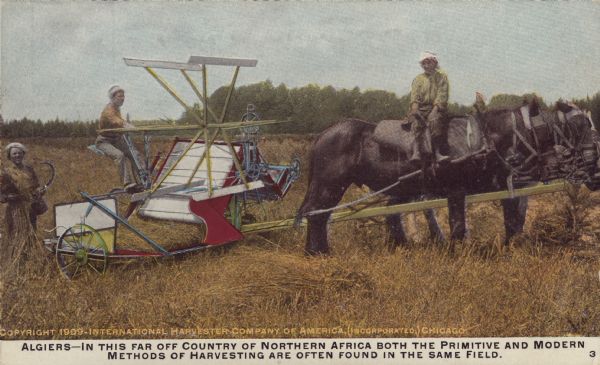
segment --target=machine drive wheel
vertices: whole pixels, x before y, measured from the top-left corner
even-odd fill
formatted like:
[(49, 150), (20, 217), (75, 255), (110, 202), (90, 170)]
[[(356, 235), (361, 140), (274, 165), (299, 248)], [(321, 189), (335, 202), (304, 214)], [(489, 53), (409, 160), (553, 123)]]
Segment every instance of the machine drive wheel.
[(104, 273), (108, 262), (107, 258), (108, 250), (106, 243), (99, 233), (93, 228), (84, 224), (77, 224), (67, 229), (60, 237), (56, 246), (55, 253), (57, 263), (62, 274), (68, 279), (73, 279), (82, 273), (86, 270), (91, 270), (96, 273), (100, 274)]

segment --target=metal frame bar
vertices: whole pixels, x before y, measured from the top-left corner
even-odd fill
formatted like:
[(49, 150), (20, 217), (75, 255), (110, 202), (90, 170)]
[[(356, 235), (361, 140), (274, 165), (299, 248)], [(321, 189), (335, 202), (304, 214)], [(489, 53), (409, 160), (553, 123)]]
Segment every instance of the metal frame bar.
[[(153, 252), (138, 251), (128, 250), (126, 255), (118, 252), (122, 250), (115, 250), (115, 253), (107, 253), (106, 258), (111, 260), (118, 259), (135, 259), (147, 257), (162, 257), (175, 255), (194, 252), (214, 248), (221, 246), (222, 245), (194, 245), (194, 246), (168, 251), (169, 255), (165, 255), (161, 253)], [(50, 239), (44, 239), (44, 245), (47, 250), (51, 252), (55, 252), (54, 248), (58, 242), (58, 238), (52, 238)], [(64, 252), (68, 254), (72, 252), (70, 252)]]
[[(148, 171), (148, 167), (147, 158), (146, 159), (146, 163), (142, 164), (143, 161), (139, 161), (139, 156), (135, 146), (128, 134), (121, 135), (129, 152), (130, 157), (134, 165), (135, 169), (134, 173), (136, 173), (138, 178), (145, 189), (149, 188), (151, 184), (151, 180), (150, 175)], [(144, 148), (146, 156), (148, 157), (149, 145), (147, 149), (147, 144), (145, 139), (144, 144)]]
[(129, 66), (138, 67), (149, 67), (167, 69), (185, 70), (196, 71), (200, 71), (203, 66), (196, 64), (157, 60), (149, 60), (130, 58), (123, 58), (124, 62)]
[(216, 57), (196, 56), (191, 56), (188, 60), (188, 64), (209, 65), (227, 66), (250, 67), (255, 67), (258, 61), (255, 59), (249, 59), (227, 58)]
[(141, 238), (154, 248), (156, 250), (166, 255), (170, 255), (169, 251), (164, 248), (153, 240), (145, 235), (127, 222), (127, 221), (120, 217), (117, 213), (112, 211), (97, 201), (95, 199), (85, 192), (80, 192), (81, 196), (86, 200), (95, 206), (106, 214), (110, 216), (122, 224), (139, 237)]

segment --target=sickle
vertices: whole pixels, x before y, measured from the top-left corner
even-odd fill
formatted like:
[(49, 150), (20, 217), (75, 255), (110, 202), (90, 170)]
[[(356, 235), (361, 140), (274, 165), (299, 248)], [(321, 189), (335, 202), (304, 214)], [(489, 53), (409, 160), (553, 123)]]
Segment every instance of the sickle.
[[(47, 183), (44, 185), (43, 190), (46, 191), (49, 186), (53, 183), (55, 176), (55, 168), (52, 161), (46, 160), (48, 161), (43, 161), (39, 163), (43, 164), (48, 166), (50, 170), (51, 175)], [(5, 196), (5, 198), (12, 199), (13, 199), (19, 196), (18, 194), (9, 194)]]
[(45, 161), (40, 162), (40, 164), (46, 165), (49, 167), (50, 171), (50, 177), (49, 179), (44, 186), (44, 189), (46, 189), (50, 186), (51, 186), (54, 180), (55, 176), (55, 168), (52, 161), (47, 160)]

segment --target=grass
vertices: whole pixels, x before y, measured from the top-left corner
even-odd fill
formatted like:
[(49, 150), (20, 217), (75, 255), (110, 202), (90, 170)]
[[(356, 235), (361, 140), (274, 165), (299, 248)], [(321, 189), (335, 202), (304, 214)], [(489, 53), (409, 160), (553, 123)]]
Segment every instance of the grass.
[[(573, 195), (559, 193), (533, 198), (524, 233), (514, 239), (510, 247), (503, 246), (503, 228), (499, 203), (487, 203), (469, 206), (470, 239), (458, 245), (454, 255), (428, 240), (421, 214), (410, 214), (405, 218), (412, 241), (392, 254), (386, 249), (385, 226), (371, 222), (351, 221), (330, 226), (331, 257), (307, 258), (302, 255), (306, 232), (292, 229), (252, 235), (233, 245), (177, 258), (132, 260), (111, 263), (105, 275), (86, 274), (73, 281), (62, 279), (51, 258), (44, 268), (23, 273), (3, 298), (0, 329), (55, 329), (53, 334), (43, 334), (34, 338), (73, 338), (57, 330), (69, 328), (77, 338), (145, 337), (114, 333), (81, 333), (90, 329), (163, 329), (167, 335), (151, 334), (146, 337), (315, 337), (315, 332), (300, 329), (322, 329), (316, 337), (417, 336), (417, 332), (400, 335), (396, 332), (364, 332), (369, 329), (430, 329), (439, 331), (422, 336), (444, 336), (440, 329), (453, 329), (458, 336), (600, 336), (600, 244), (600, 215), (594, 204), (600, 195), (582, 190)], [(52, 159), (56, 163), (58, 175), (47, 196), (50, 206), (60, 202), (80, 200), (78, 190), (84, 190), (92, 194), (105, 192), (118, 185), (116, 168), (109, 159), (93, 155), (85, 147), (92, 140), (62, 139), (41, 144), (25, 141), (31, 149), (27, 159)], [(167, 246), (193, 242), (200, 234), (188, 226), (135, 219), (136, 225)], [(276, 137), (262, 142), (261, 149), (268, 161), (275, 163), (285, 162), (300, 155), (306, 172), (308, 144), (305, 140)], [(255, 208), (252, 214), (260, 221), (294, 216), (308, 184), (305, 173), (284, 200)], [(41, 217), (39, 227), (53, 228), (52, 212)], [(267, 328), (280, 331), (275, 334), (232, 330)], [(119, 232), (119, 243), (138, 245), (130, 236)], [(437, 213), (447, 233), (446, 209)], [(361, 190), (353, 187), (347, 198), (360, 196)], [(180, 334), (177, 329), (198, 329), (206, 331)], [(31, 338), (17, 335), (5, 339)], [(216, 332), (209, 329), (224, 329), (230, 332)], [(340, 327), (343, 332), (326, 330)], [(168, 143), (160, 140), (158, 145), (164, 147)], [(38, 235), (52, 235), (39, 230)]]

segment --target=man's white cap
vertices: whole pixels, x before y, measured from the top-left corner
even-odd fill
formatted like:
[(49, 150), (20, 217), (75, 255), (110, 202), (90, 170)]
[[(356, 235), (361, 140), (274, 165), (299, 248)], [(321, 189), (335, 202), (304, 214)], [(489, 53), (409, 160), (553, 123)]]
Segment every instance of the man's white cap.
[(109, 89), (108, 94), (109, 99), (112, 99), (113, 95), (117, 92), (120, 91), (124, 91), (124, 89), (120, 87), (121, 86), (114, 84), (116, 85), (112, 85)]
[(435, 53), (428, 51), (426, 51), (422, 53), (419, 61), (420, 63), (427, 59), (433, 59), (437, 61), (437, 56)]

